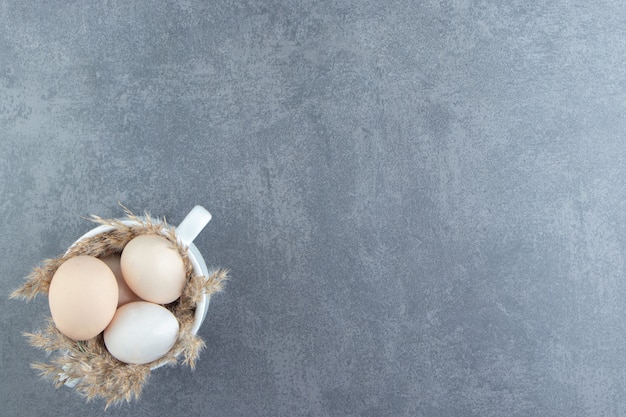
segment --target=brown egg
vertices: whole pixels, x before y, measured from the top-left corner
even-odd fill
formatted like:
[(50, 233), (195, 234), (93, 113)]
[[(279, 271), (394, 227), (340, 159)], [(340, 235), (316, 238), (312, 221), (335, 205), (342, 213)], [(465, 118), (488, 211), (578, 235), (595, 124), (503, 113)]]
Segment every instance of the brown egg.
[(177, 299), (182, 293), (186, 279), (183, 260), (173, 243), (162, 236), (148, 234), (135, 237), (125, 246), (121, 256), (121, 268), (125, 281), (133, 292), (143, 299), (154, 303), (163, 304), (169, 303)]
[(51, 281), (48, 296), (50, 309), (53, 321), (60, 332), (75, 340), (85, 340), (94, 337), (104, 330), (114, 316), (118, 300), (118, 291), (116, 279), (112, 271), (103, 261), (91, 256), (78, 256), (66, 260), (56, 271)]
[(143, 300), (133, 292), (128, 286), (123, 277), (120, 264), (121, 254), (113, 254), (105, 257), (100, 258), (113, 272), (117, 281), (118, 287), (118, 302), (117, 307), (121, 306), (130, 302), (139, 301)]

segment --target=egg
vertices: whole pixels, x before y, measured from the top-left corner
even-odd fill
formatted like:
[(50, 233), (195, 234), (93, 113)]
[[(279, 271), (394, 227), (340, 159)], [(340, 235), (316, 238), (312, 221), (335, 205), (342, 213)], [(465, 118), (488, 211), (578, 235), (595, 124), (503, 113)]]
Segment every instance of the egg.
[(91, 256), (78, 256), (69, 259), (60, 265), (54, 274), (50, 284), (48, 295), (49, 305), (52, 318), (55, 325), (61, 333), (74, 340), (86, 340), (94, 337), (104, 330), (110, 322), (115, 313), (118, 301), (118, 289), (116, 279), (113, 273), (103, 261)]
[(125, 280), (132, 291), (144, 300), (160, 304), (167, 304), (177, 299), (182, 293), (186, 279), (183, 260), (173, 243), (162, 236), (149, 234), (144, 234), (134, 238), (124, 247), (121, 257), (121, 269)]
[(111, 269), (115, 276), (118, 286), (118, 307), (127, 303), (134, 301), (139, 301), (142, 299), (134, 293), (128, 286), (122, 274), (120, 262), (121, 254), (113, 254), (102, 258), (99, 258)]
[(143, 301), (138, 301), (126, 304), (118, 308), (111, 322), (104, 332), (104, 339), (105, 345), (110, 354), (120, 361), (131, 364), (145, 364), (161, 358), (173, 347), (177, 339), (179, 330), (179, 324), (176, 318), (169, 310), (157, 304)]

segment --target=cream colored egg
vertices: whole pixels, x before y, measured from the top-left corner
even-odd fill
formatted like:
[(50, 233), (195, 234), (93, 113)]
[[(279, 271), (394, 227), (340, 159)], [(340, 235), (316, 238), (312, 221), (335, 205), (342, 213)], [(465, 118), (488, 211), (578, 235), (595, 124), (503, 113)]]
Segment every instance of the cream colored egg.
[(104, 332), (104, 340), (106, 348), (114, 357), (123, 362), (133, 364), (145, 364), (161, 358), (173, 347), (178, 337), (179, 324), (175, 316), (167, 309), (159, 305), (143, 301), (129, 303), (118, 308), (113, 319)]
[(96, 336), (106, 328), (116, 311), (118, 296), (117, 282), (113, 273), (105, 263), (95, 257), (87, 256), (76, 256), (62, 263), (53, 276), (50, 284), (48, 296), (50, 311), (54, 322), (59, 331), (65, 335), (75, 340), (86, 340)]
[(133, 292), (128, 286), (126, 282), (123, 277), (120, 264), (121, 258), (121, 254), (113, 254), (105, 257), (100, 258), (113, 272), (117, 281), (118, 287), (118, 307), (127, 303), (135, 301), (141, 301), (142, 299)]
[(144, 300), (161, 304), (167, 304), (177, 299), (182, 293), (186, 281), (184, 263), (174, 244), (164, 237), (157, 235), (146, 234), (135, 237), (124, 248), (121, 257), (121, 269), (125, 280), (132, 291)]

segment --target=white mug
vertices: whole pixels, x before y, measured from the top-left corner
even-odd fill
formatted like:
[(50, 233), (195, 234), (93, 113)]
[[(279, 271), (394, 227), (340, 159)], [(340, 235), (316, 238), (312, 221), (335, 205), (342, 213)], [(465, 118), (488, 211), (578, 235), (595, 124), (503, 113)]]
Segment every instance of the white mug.
[[(208, 223), (212, 217), (210, 213), (202, 206), (196, 205), (181, 222), (177, 227), (167, 225), (174, 229), (178, 241), (188, 248), (187, 254), (192, 265), (194, 274), (208, 277), (209, 273), (205, 260), (197, 248), (192, 242)], [(210, 295), (204, 294), (196, 306), (194, 323), (191, 331), (195, 336), (206, 317), (210, 300)], [(114, 230), (115, 226), (102, 225), (92, 229), (80, 237), (71, 245), (70, 249), (79, 242), (92, 237)], [(123, 224), (131, 226), (136, 225), (142, 225), (139, 221), (131, 219), (119, 219)], [(75, 379), (67, 379), (64, 385), (72, 387), (79, 381)], [(158, 220), (150, 219), (153, 222), (161, 222)], [(161, 366), (151, 368), (155, 369)]]

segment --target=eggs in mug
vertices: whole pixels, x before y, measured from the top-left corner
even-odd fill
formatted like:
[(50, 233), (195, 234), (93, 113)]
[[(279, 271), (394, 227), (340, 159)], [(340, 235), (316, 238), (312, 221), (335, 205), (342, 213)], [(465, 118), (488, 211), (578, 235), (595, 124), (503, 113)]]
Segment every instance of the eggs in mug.
[(49, 287), (49, 305), (53, 321), (61, 333), (74, 340), (88, 340), (104, 331), (105, 346), (114, 357), (123, 362), (135, 364), (148, 363), (165, 355), (177, 341), (179, 327), (178, 321), (172, 313), (161, 305), (175, 301), (182, 293), (186, 280), (186, 274), (183, 260), (175, 246), (164, 237), (156, 235), (139, 235), (127, 243), (121, 254), (113, 254), (100, 259), (90, 256), (76, 256), (65, 261), (54, 274)]

